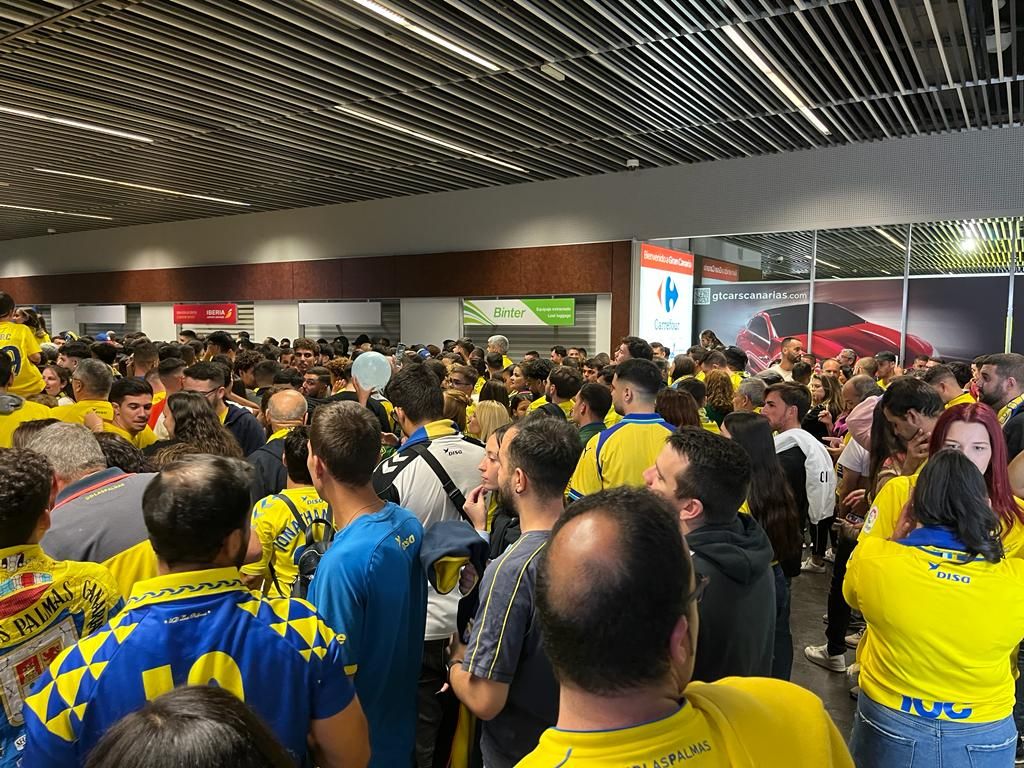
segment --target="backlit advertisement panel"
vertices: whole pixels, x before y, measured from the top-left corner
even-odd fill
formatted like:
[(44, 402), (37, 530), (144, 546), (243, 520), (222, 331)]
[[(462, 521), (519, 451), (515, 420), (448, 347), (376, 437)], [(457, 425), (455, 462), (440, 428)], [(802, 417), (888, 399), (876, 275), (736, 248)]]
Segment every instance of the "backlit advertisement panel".
[(640, 291), (638, 305), (638, 335), (650, 341), (658, 341), (670, 349), (673, 354), (684, 351), (690, 346), (692, 334), (692, 316), (694, 281), (694, 254), (641, 243), (640, 248)]

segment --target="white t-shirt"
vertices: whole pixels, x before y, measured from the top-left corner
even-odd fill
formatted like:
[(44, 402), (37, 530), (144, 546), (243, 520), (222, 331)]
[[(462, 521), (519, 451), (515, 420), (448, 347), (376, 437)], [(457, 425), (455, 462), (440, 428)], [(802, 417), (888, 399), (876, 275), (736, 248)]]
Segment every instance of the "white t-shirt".
[(865, 449), (855, 440), (851, 439), (844, 449), (839, 458), (837, 463), (850, 470), (858, 473), (863, 477), (868, 477), (870, 470), (870, 453)]
[(792, 370), (788, 371), (782, 369), (778, 364), (767, 369), (767, 370), (771, 372), (778, 373), (787, 382), (793, 382)]

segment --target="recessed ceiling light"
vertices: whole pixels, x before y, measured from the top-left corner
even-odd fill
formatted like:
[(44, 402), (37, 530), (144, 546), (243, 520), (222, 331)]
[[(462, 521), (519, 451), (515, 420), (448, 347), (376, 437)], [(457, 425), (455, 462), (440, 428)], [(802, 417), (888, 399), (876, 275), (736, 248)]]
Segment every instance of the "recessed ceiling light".
[(33, 168), (34, 171), (44, 173), (93, 181), (176, 196), (247, 207), (251, 205), (249, 203), (178, 191), (134, 183), (75, 173), (43, 168)]
[(0, 106), (0, 112), (26, 118), (54, 123), (93, 132), (105, 134), (151, 144), (155, 139), (139, 135), (79, 121), (62, 118), (5, 106)]
[(61, 215), (84, 218), (112, 221), (114, 219), (111, 217), (70, 212), (48, 209), (6, 204), (0, 204), (0, 208)]
[(435, 33), (412, 22), (399, 14), (372, 0), (353, 0), (359, 5), (381, 16), (413, 33), (445, 48), (491, 71), (498, 71), (499, 67), (494, 63)]
[(562, 82), (566, 80), (566, 74), (549, 63), (545, 63), (540, 67), (540, 71), (552, 79), (558, 82)]
[(818, 118), (807, 104), (789, 85), (777, 72), (773, 70), (753, 48), (736, 27), (728, 26), (723, 30), (730, 39), (747, 57), (754, 64), (819, 132), (825, 135), (829, 135), (831, 130)]
[(839, 269), (839, 266), (820, 258), (817, 258), (816, 261), (817, 264), (821, 264), (835, 269)]
[(978, 246), (978, 241), (973, 237), (968, 236), (963, 239), (961, 243), (961, 250), (967, 252), (975, 250)]
[(524, 174), (529, 174), (528, 170), (504, 161), (433, 136), (343, 105), (335, 105), (335, 109), (362, 119), (388, 128), (453, 150), (460, 153)]

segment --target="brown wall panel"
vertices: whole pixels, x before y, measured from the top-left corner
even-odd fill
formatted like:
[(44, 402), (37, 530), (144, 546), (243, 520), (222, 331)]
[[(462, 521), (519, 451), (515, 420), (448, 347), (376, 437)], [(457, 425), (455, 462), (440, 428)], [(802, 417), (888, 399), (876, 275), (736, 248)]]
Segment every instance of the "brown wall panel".
[(631, 304), (632, 252), (632, 243), (627, 241), (612, 242), (612, 260), (610, 276), (612, 300), (611, 317), (611, 337), (613, 350), (616, 346), (617, 340), (629, 333)]
[(0, 289), (11, 293), (20, 304), (132, 303), (210, 301), (337, 299), (596, 293), (613, 294), (613, 335), (625, 335), (629, 322), (630, 242), (615, 242), (519, 249), (345, 259), (72, 274), (0, 279)]

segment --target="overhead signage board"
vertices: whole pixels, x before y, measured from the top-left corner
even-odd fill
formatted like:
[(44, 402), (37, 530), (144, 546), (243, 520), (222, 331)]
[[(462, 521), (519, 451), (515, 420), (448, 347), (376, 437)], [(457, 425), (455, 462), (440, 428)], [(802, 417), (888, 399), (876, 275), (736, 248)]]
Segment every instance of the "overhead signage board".
[(199, 325), (235, 325), (238, 321), (238, 313), (237, 304), (173, 304), (173, 322), (178, 325), (194, 324)]
[(575, 298), (548, 298), (542, 299), (463, 300), (463, 325), (508, 326), (575, 326)]

